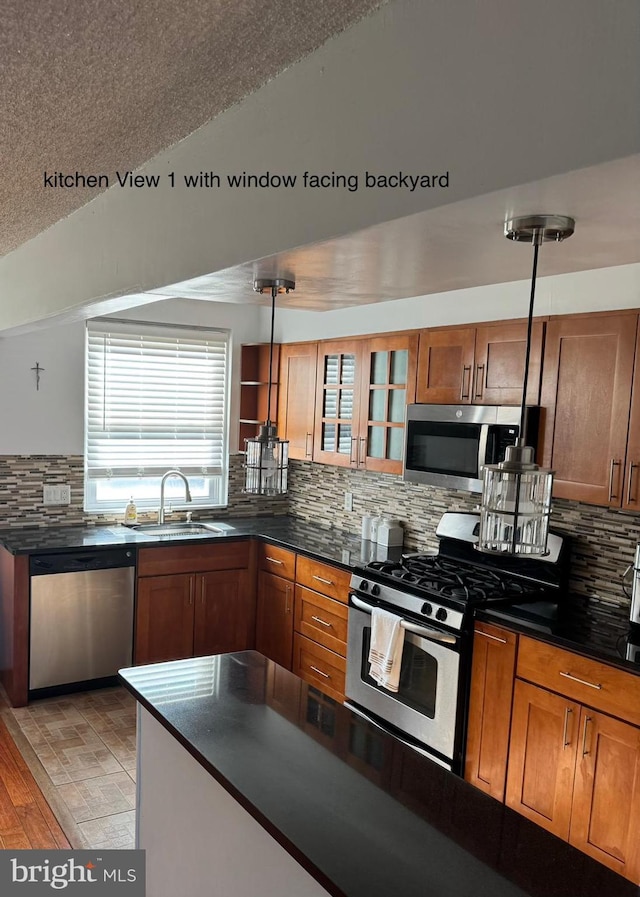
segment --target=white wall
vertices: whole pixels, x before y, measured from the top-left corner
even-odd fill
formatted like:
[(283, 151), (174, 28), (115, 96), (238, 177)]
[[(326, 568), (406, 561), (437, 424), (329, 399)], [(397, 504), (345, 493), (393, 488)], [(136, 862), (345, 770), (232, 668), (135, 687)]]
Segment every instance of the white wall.
[[(0, 340), (0, 419), (4, 422), (0, 432), (0, 454), (82, 454), (84, 450), (84, 322), (75, 322)], [(164, 323), (190, 324), (230, 329), (232, 334), (232, 387), (230, 421), (230, 444), (233, 452), (237, 444), (237, 422), (239, 414), (239, 378), (240, 344), (257, 341), (259, 324), (257, 307), (204, 302), (192, 300), (167, 300), (120, 313), (116, 317)], [(45, 369), (41, 376), (40, 390), (36, 391), (35, 374), (30, 369), (37, 362)]]
[[(434, 207), (635, 154), (640, 150), (640, 120), (636, 114), (640, 58), (637, 45), (640, 7), (636, 0), (562, 0), (455, 0), (395, 0), (354, 26), (140, 169), (164, 176), (161, 188), (138, 190), (113, 188), (0, 260), (0, 329), (20, 326), (108, 296), (138, 293)], [(437, 172), (451, 170), (451, 185), (443, 199), (439, 191), (375, 190), (344, 191), (194, 190), (169, 188), (167, 172), (279, 172)], [(54, 160), (57, 168), (76, 170), (76, 159)]]
[[(518, 281), (386, 302), (325, 312), (310, 312), (277, 307), (275, 332), (277, 342), (293, 342), (434, 326), (527, 317), (530, 282)], [(550, 277), (539, 277), (537, 281), (535, 307), (535, 315), (564, 314), (622, 308), (640, 308), (640, 263)], [(262, 339), (268, 339), (270, 318), (268, 310), (261, 309)]]

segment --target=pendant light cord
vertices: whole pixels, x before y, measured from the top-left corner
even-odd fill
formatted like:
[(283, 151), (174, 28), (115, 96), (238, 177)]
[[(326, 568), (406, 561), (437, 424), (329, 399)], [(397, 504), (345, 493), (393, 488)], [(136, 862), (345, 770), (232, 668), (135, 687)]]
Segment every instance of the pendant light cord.
[(533, 266), (527, 329), (525, 361), (522, 397), (520, 415), (520, 445), (526, 445), (526, 406), (529, 372), (529, 366), (531, 350), (531, 342), (533, 317), (538, 261), (539, 247), (543, 238), (543, 233), (540, 231), (535, 234), (533, 242), (534, 247)]
[(275, 302), (275, 301), (278, 290), (276, 286), (271, 286), (271, 293), (272, 298), (271, 321), (270, 343), (269, 360), (268, 391), (267, 414), (267, 425), (271, 426), (271, 404), (272, 382), (273, 353), (274, 341)]

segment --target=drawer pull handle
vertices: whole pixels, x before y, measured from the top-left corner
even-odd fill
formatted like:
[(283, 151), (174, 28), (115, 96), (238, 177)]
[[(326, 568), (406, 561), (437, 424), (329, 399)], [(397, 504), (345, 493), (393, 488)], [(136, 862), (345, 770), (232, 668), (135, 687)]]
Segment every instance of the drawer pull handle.
[(333, 624), (329, 622), (327, 622), (320, 618), (314, 615), (312, 615), (311, 619), (319, 624), (328, 628), (333, 628)]
[(485, 638), (498, 642), (502, 644), (507, 644), (507, 640), (490, 634), (480, 630), (476, 630), (474, 635), (479, 635)]
[(330, 679), (331, 677), (330, 675), (324, 672), (316, 667), (312, 665), (310, 665), (310, 669), (321, 676), (327, 679)]
[(336, 584), (332, 581), (327, 579), (316, 575), (312, 575), (312, 578), (324, 584), (332, 586)]
[(592, 718), (586, 715), (584, 723), (583, 735), (582, 754), (583, 757), (591, 752), (587, 749), (587, 737), (588, 725), (592, 720)]
[(564, 726), (563, 737), (563, 750), (570, 745), (570, 740), (568, 740), (568, 731), (569, 715), (573, 713), (572, 708), (567, 707), (565, 710)]
[(600, 690), (602, 689), (602, 684), (597, 683), (592, 683), (583, 679), (574, 676), (568, 672), (560, 672), (559, 675), (570, 680), (595, 689)]
[(284, 565), (284, 561), (274, 558), (270, 556), (265, 556), (265, 559), (270, 562), (277, 565), (282, 566)]

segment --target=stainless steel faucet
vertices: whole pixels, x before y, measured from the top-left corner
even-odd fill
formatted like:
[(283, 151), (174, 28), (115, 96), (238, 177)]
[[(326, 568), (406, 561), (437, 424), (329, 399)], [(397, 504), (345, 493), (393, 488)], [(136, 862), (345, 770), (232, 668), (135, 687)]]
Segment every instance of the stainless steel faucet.
[(162, 476), (160, 491), (160, 505), (158, 515), (158, 523), (163, 525), (164, 521), (165, 511), (164, 505), (165, 501), (165, 484), (168, 478), (172, 476), (177, 476), (184, 482), (186, 493), (186, 501), (191, 503), (192, 499), (188, 481), (184, 474), (177, 470), (169, 470)]

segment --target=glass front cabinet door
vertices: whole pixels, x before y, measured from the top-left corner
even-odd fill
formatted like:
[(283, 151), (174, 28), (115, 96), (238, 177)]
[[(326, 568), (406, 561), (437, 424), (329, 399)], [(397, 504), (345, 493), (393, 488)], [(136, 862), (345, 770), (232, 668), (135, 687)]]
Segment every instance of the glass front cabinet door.
[(322, 411), (316, 414), (316, 431), (314, 443), (314, 460), (353, 468), (400, 474), (402, 470), (406, 405), (415, 400), (417, 334), (395, 334), (362, 340), (343, 340), (321, 343), (319, 347), (316, 408)]

